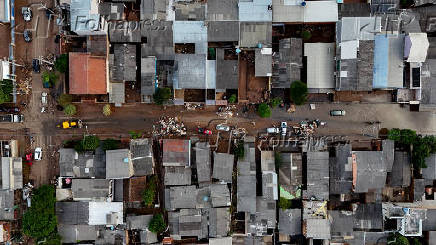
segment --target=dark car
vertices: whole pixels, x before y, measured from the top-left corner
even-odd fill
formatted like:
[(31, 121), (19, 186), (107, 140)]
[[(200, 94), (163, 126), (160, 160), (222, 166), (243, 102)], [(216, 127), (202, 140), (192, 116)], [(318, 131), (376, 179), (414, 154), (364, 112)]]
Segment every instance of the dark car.
[(40, 60), (38, 59), (33, 59), (32, 62), (33, 71), (36, 73), (40, 73)]
[(24, 33), (23, 34), (25, 42), (31, 42), (32, 40), (32, 34), (31, 30), (24, 30)]
[(10, 113), (14, 112), (18, 112), (21, 110), (17, 107), (10, 107), (0, 106), (0, 112), (6, 112)]

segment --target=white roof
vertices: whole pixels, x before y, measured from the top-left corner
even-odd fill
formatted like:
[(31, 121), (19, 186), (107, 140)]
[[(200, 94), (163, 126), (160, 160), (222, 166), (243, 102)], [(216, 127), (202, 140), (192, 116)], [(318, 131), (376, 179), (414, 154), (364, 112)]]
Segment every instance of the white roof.
[[(425, 62), (429, 46), (429, 42), (427, 37), (427, 33), (409, 33), (409, 34), (406, 38), (405, 53), (405, 57), (407, 57), (407, 62)], [(407, 45), (409, 44), (410, 46)]]
[(334, 73), (335, 63), (334, 59), (335, 51), (335, 43), (304, 43), (304, 55), (307, 56), (307, 86), (310, 90), (312, 88), (319, 89), (328, 89), (335, 88)]
[(10, 72), (10, 65), (8, 61), (0, 61), (1, 62), (0, 65), (0, 74), (1, 80), (6, 79), (11, 79), (9, 78)]
[(123, 224), (123, 202), (89, 202), (89, 225), (114, 225)]
[(338, 22), (337, 26), (337, 30), (338, 36), (337, 38), (338, 42), (342, 42), (354, 40), (374, 40), (376, 34), (381, 32), (381, 17), (374, 16), (372, 17), (344, 17)]
[(346, 41), (339, 44), (341, 50), (340, 52), (342, 61), (344, 59), (356, 59), (357, 57), (357, 52), (359, 45), (359, 40), (354, 40), (352, 41)]
[(232, 237), (223, 237), (221, 238), (209, 238), (209, 245), (232, 245)]
[(338, 6), (336, 1), (306, 1), (306, 6), (301, 6), (302, 0), (273, 0), (273, 22), (338, 22)]

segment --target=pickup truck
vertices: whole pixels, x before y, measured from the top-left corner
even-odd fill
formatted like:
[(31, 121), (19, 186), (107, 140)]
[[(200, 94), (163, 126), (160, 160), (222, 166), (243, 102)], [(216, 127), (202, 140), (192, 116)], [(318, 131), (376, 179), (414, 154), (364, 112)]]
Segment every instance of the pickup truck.
[(4, 123), (11, 122), (16, 123), (23, 122), (24, 120), (24, 116), (20, 114), (7, 114), (5, 115), (0, 115), (0, 122), (6, 122)]

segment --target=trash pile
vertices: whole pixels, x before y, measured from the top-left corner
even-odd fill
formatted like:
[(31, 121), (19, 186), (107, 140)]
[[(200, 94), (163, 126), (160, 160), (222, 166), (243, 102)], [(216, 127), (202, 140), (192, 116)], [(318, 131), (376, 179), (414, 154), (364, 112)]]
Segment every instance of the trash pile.
[(163, 117), (155, 124), (157, 125), (153, 125), (153, 135), (158, 136), (181, 136), (186, 135), (186, 128), (184, 124), (176, 117)]
[(236, 106), (234, 105), (231, 105), (227, 106), (222, 106), (218, 108), (218, 112), (216, 112), (217, 115), (224, 118), (228, 118), (233, 117), (234, 112), (232, 111), (236, 110)]
[(203, 109), (203, 106), (201, 104), (193, 103), (185, 103), (185, 108), (186, 110), (190, 110)]
[(23, 66), (18, 68), (20, 74), (17, 80), (16, 79), (17, 90), (17, 94), (29, 94), (31, 89), (32, 78), (31, 71), (31, 67), (25, 66)]
[(299, 125), (300, 126), (294, 126), (293, 129), (294, 129), (294, 133), (298, 136), (308, 136), (314, 133), (317, 127), (326, 125), (326, 122), (321, 122), (320, 120), (316, 119), (317, 120), (305, 121), (301, 121)]

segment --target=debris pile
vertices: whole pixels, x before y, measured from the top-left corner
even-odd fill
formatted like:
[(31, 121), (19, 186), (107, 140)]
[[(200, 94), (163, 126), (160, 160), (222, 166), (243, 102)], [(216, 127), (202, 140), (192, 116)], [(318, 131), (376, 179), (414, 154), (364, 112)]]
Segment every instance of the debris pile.
[(193, 103), (185, 103), (185, 108), (186, 110), (190, 110), (203, 109), (203, 106), (201, 104)]
[(222, 106), (218, 108), (218, 112), (216, 112), (217, 115), (224, 118), (228, 118), (233, 117), (234, 111), (235, 109), (236, 111), (236, 106), (234, 105), (231, 105), (227, 106)]
[(317, 128), (321, 125), (325, 125), (325, 122), (321, 122), (320, 120), (316, 119), (317, 120), (307, 121), (301, 121), (299, 125), (300, 126), (293, 126), (294, 132), (297, 136), (308, 136), (314, 133), (316, 129)]
[(186, 135), (186, 128), (184, 124), (176, 117), (162, 117), (157, 123), (156, 125), (153, 125), (153, 135), (158, 136), (179, 136)]

